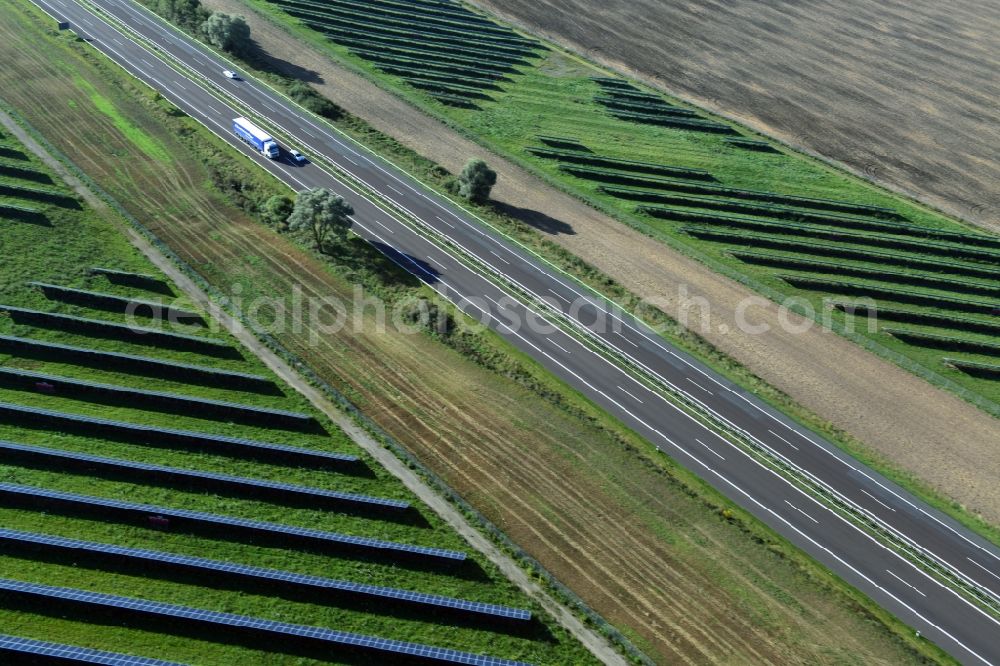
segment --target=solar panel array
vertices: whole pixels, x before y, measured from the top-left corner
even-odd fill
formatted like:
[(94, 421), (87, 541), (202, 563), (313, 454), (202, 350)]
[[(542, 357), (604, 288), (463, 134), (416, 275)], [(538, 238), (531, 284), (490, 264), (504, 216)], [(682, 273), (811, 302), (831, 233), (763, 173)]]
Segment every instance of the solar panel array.
[(187, 383), (200, 383), (211, 380), (213, 386), (225, 382), (224, 388), (236, 388), (258, 390), (264, 389), (275, 391), (273, 380), (261, 376), (163, 360), (150, 357), (114, 352), (100, 351), (88, 348), (4, 335), (0, 335), (0, 350), (7, 353), (20, 354), (35, 352), (82, 364), (86, 364), (103, 369), (111, 368), (133, 372), (153, 373), (157, 376)]
[(238, 629), (285, 638), (296, 637), (310, 642), (380, 653), (383, 658), (417, 658), (425, 661), (473, 666), (529, 666), (525, 663), (485, 655), (481, 655), (450, 649), (341, 631), (322, 627), (299, 625), (239, 615), (70, 588), (57, 587), (0, 578), (0, 590), (40, 600), (59, 600), (85, 606), (111, 609), (149, 616), (186, 620), (200, 624), (213, 625), (231, 630)]
[(179, 663), (91, 649), (87, 648), (0, 634), (0, 655), (5, 654), (11, 655), (16, 654), (32, 659), (37, 664), (43, 658), (59, 659), (60, 663), (65, 661), (110, 666), (183, 666)]
[(35, 388), (38, 382), (42, 382), (62, 397), (74, 397), (80, 395), (103, 395), (129, 401), (131, 407), (135, 402), (173, 408), (176, 413), (193, 416), (212, 414), (231, 419), (239, 419), (257, 424), (272, 425), (276, 423), (303, 428), (315, 423), (313, 417), (304, 413), (258, 407), (242, 404), (194, 397), (173, 393), (130, 388), (11, 368), (0, 367), (0, 382), (21, 387)]
[(173, 296), (173, 292), (169, 285), (162, 279), (152, 275), (98, 267), (90, 267), (90, 273), (96, 275), (104, 275), (111, 283), (124, 285)]
[[(379, 600), (458, 611), (468, 614), (507, 620), (528, 621), (532, 616), (531, 611), (489, 603), (470, 601), (443, 596), (334, 579), (157, 551), (130, 548), (0, 528), (0, 544), (8, 542), (119, 557), (135, 561), (174, 565), (190, 570), (214, 572), (251, 580), (257, 580), (314, 590), (336, 592)], [(147, 571), (156, 571), (159, 567), (151, 566)]]
[(183, 350), (201, 349), (205, 353), (219, 354), (223, 349), (231, 349), (230, 345), (224, 341), (212, 338), (165, 331), (159, 329), (128, 324), (122, 324), (101, 320), (35, 310), (0, 304), (0, 312), (9, 313), (14, 321), (44, 328), (98, 333), (116, 339), (125, 340), (135, 343), (156, 345)]
[(298, 539), (330, 547), (346, 547), (370, 554), (389, 556), (403, 556), (439, 562), (458, 562), (466, 560), (466, 554), (458, 551), (415, 545), (326, 531), (188, 510), (126, 502), (117, 500), (57, 491), (31, 486), (7, 483), (0, 483), (0, 495), (25, 500), (87, 508), (105, 508), (147, 519), (153, 517), (178, 520), (200, 525), (222, 527), (247, 531), (259, 535), (269, 535)]
[(45, 422), (57, 426), (67, 426), (128, 435), (140, 442), (151, 444), (173, 444), (188, 445), (193, 444), (203, 446), (211, 453), (219, 453), (221, 449), (227, 448), (270, 459), (293, 461), (298, 464), (329, 465), (357, 464), (359, 460), (357, 456), (262, 442), (253, 440), (182, 430), (170, 429), (67, 413), (0, 402), (0, 414), (26, 421)]
[(218, 485), (229, 486), (252, 492), (257, 496), (268, 496), (281, 495), (320, 502), (331, 501), (341, 504), (350, 504), (374, 510), (407, 510), (411, 505), (405, 501), (269, 481), (208, 472), (170, 467), (41, 447), (19, 444), (0, 440), (0, 452), (28, 455), (35, 458), (81, 462), (126, 473), (146, 472), (167, 478), (206, 482)]
[(41, 289), (47, 298), (63, 302), (80, 304), (87, 306), (102, 306), (113, 308), (117, 311), (145, 315), (148, 311), (155, 317), (166, 317), (173, 321), (185, 320), (195, 322), (204, 323), (202, 316), (196, 313), (173, 307), (163, 303), (123, 297), (111, 294), (65, 287), (47, 283), (29, 281), (29, 285)]

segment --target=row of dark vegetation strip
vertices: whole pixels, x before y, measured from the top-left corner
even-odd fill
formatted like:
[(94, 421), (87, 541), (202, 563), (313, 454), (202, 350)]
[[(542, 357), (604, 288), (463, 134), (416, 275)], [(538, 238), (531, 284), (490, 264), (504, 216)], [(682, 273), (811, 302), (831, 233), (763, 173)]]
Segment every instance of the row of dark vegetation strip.
[[(560, 164), (558, 169), (582, 179), (606, 183), (622, 184), (649, 187), (655, 187), (662, 183), (673, 182), (663, 178), (645, 176), (616, 170), (567, 164)], [(701, 170), (676, 167), (673, 173), (674, 178), (686, 178), (699, 181), (712, 180), (713, 176)]]
[(155, 276), (100, 267), (91, 267), (90, 274), (103, 276), (110, 282), (117, 285), (126, 286), (165, 295), (174, 295), (174, 291), (166, 281)]
[(292, 467), (332, 470), (365, 475), (364, 465), (357, 456), (293, 446), (282, 445), (236, 437), (229, 437), (207, 433), (148, 426), (130, 422), (112, 420), (0, 402), (0, 412), (6, 422), (38, 430), (69, 433), (121, 442), (125, 444), (204, 452), (238, 458), (245, 458)]
[(375, 19), (371, 20), (362, 20), (356, 12), (325, 8), (320, 11), (310, 8), (301, 8), (297, 2), (285, 0), (278, 0), (278, 4), (288, 13), (293, 15), (318, 19), (328, 19), (336, 25), (342, 23), (361, 34), (379, 35), (421, 43), (449, 45), (456, 47), (466, 45), (478, 49), (492, 49), (500, 56), (518, 59), (533, 52), (533, 45), (522, 42), (513, 42), (501, 40), (476, 32), (452, 30), (423, 25), (417, 25), (412, 22), (400, 22)]
[(1000, 381), (1000, 365), (975, 362), (950, 358), (946, 358), (942, 361), (947, 365), (979, 379), (984, 379), (992, 381)]
[(693, 110), (680, 107), (675, 107), (650, 101), (642, 101), (631, 98), (607, 96), (599, 96), (594, 99), (610, 110), (646, 114), (652, 114), (669, 116), (692, 117), (698, 115)]
[(0, 339), (0, 352), (23, 358), (72, 364), (102, 370), (112, 370), (128, 374), (166, 379), (182, 383), (272, 395), (283, 395), (271, 379), (257, 375), (216, 369), (212, 367), (168, 361), (156, 358), (115, 352), (106, 352), (87, 348), (3, 335)]
[[(929, 226), (837, 214), (806, 211), (786, 206), (709, 197), (698, 197), (682, 195), (666, 195), (661, 198), (662, 202), (676, 206), (743, 213), (764, 217), (803, 222), (825, 226), (873, 231), (882, 233), (934, 239), (983, 247), (1000, 249), (1000, 237), (987, 235), (950, 231)], [(641, 211), (660, 218), (695, 222), (708, 222), (726, 216), (708, 215), (691, 211), (681, 211), (670, 208), (644, 206)]]
[(727, 144), (742, 149), (758, 152), (781, 154), (779, 150), (769, 142), (765, 141), (740, 137), (726, 137), (722, 140)]
[[(653, 189), (728, 198), (760, 201), (815, 210), (826, 210), (866, 216), (881, 217), (891, 219), (903, 219), (896, 211), (887, 208), (834, 200), (787, 195), (764, 191), (731, 188), (718, 185), (704, 185), (682, 181), (665, 181), (654, 184)], [(602, 187), (601, 191), (619, 198), (656, 203), (670, 203), (662, 198), (668, 195), (641, 189), (609, 187)]]
[[(959, 259), (968, 259), (995, 263), (1000, 262), (1000, 252), (982, 248), (931, 241), (922, 241), (914, 238), (891, 236), (881, 234), (846, 231), (804, 224), (772, 222), (750, 218), (714, 217), (698, 221), (704, 226), (715, 226), (758, 231), (779, 235), (853, 244), (863, 246), (890, 248), (894, 250), (905, 250), (921, 254)], [(663, 219), (683, 219), (670, 214), (664, 214)], [(695, 231), (697, 227), (686, 226), (682, 230), (686, 232)]]
[(0, 161), (0, 175), (7, 176), (18, 179), (48, 184), (53, 184), (54, 182), (51, 176), (45, 171), (15, 163), (4, 161)]
[(81, 208), (78, 198), (66, 193), (48, 189), (17, 185), (0, 181), (0, 196), (7, 196), (13, 198), (46, 203), (62, 207), (73, 208)]
[(840, 262), (832, 262), (781, 254), (742, 250), (731, 250), (730, 254), (748, 263), (778, 268), (862, 278), (888, 283), (909, 285), (977, 296), (987, 296), (1000, 298), (1000, 284), (987, 284), (962, 280), (950, 279), (931, 274), (888, 270), (880, 267), (862, 266)]
[(180, 394), (105, 384), (19, 369), (0, 367), (0, 386), (12, 389), (118, 407), (125, 407), (231, 423), (306, 432), (323, 432), (316, 420), (308, 414), (189, 396)]
[(536, 138), (542, 143), (551, 148), (553, 148), (581, 153), (591, 153), (592, 151), (583, 144), (576, 138), (552, 136), (548, 135), (538, 135)]
[(908, 344), (923, 347), (995, 357), (1000, 357), (1000, 344), (980, 340), (943, 335), (919, 331), (890, 328), (884, 328), (883, 331)]
[(819, 291), (866, 298), (884, 298), (890, 301), (934, 308), (945, 311), (964, 312), (997, 316), (1000, 312), (1000, 304), (994, 302), (978, 301), (943, 296), (894, 288), (884, 285), (842, 281), (818, 277), (782, 274), (778, 276), (792, 286), (806, 290)]
[(46, 226), (50, 226), (50, 222), (43, 212), (37, 209), (32, 207), (13, 204), (0, 203), (0, 219), (11, 220)]
[(44, 329), (61, 331), (74, 334), (181, 351), (185, 351), (224, 358), (242, 358), (239, 349), (221, 340), (210, 338), (166, 331), (156, 328), (142, 327), (106, 321), (16, 307), (0, 304), (0, 314), (6, 313), (15, 323)]
[(27, 154), (20, 150), (4, 145), (0, 145), (0, 158), (27, 161), (28, 159)]
[(70, 288), (42, 282), (33, 282), (29, 285), (39, 288), (50, 300), (113, 312), (148, 317), (161, 321), (166, 321), (192, 325), (197, 324), (204, 325), (205, 321), (199, 314), (159, 302), (128, 298), (99, 292)]
[(351, 51), (368, 60), (375, 62), (380, 68), (384, 66), (395, 66), (418, 70), (423, 70), (457, 75), (486, 82), (493, 83), (509, 80), (507, 74), (503, 71), (478, 67), (474, 65), (468, 65), (444, 62), (431, 62), (413, 57), (388, 53), (378, 50), (368, 50), (360, 48), (355, 48)]
[(703, 180), (715, 180), (711, 173), (704, 170), (679, 167), (655, 163), (637, 161), (601, 156), (592, 153), (544, 147), (530, 147), (525, 149), (530, 153), (540, 157), (557, 160), (561, 163), (576, 164), (627, 172), (669, 177), (679, 177)]
[(915, 325), (922, 325), (968, 332), (973, 332), (994, 335), (1000, 335), (1000, 321), (989, 321), (950, 314), (942, 314), (933, 312), (919, 311), (862, 303), (839, 302), (833, 304), (837, 309), (849, 314), (873, 317), (879, 320), (891, 321)]
[(816, 257), (832, 257), (925, 270), (933, 272), (987, 279), (997, 279), (997, 270), (990, 265), (955, 261), (937, 260), (912, 254), (877, 250), (865, 247), (815, 242), (797, 237), (790, 237), (749, 233), (726, 229), (698, 227), (682, 227), (684, 232), (700, 239), (746, 247), (767, 248)]
[(613, 110), (609, 112), (618, 119), (630, 122), (694, 131), (718, 134), (731, 135), (737, 134), (736, 130), (728, 125), (714, 121), (702, 119), (678, 117), (672, 114), (658, 113), (645, 113)]

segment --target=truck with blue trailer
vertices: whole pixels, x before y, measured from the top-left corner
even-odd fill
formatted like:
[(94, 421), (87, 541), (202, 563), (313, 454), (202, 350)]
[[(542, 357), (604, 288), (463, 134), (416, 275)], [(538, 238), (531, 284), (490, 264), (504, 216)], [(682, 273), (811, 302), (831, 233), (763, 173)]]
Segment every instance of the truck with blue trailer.
[(252, 146), (261, 154), (271, 159), (276, 159), (280, 157), (280, 150), (278, 145), (271, 136), (259, 128), (247, 119), (243, 117), (233, 119), (233, 127), (234, 133), (247, 143)]

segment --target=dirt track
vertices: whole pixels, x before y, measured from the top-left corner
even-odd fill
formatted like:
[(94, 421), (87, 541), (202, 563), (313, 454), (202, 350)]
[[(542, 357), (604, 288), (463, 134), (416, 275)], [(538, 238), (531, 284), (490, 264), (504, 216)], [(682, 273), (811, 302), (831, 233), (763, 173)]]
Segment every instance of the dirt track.
[(729, 116), (794, 145), (847, 166), (854, 171), (969, 221), (1000, 231), (1000, 62), (1000, 12), (990, 0), (931, 0), (762, 2), (739, 0), (473, 0), (477, 4), (620, 71), (636, 74), (654, 85)]
[[(552, 239), (622, 283), (627, 288), (676, 316), (680, 310), (679, 287), (686, 284), (690, 297), (703, 296), (712, 304), (712, 324), (703, 336), (772, 385), (884, 457), (995, 523), (1000, 523), (1000, 490), (994, 480), (1000, 477), (1000, 457), (996, 453), (998, 422), (975, 408), (863, 350), (839, 336), (814, 330), (800, 335), (782, 331), (774, 305), (750, 309), (752, 321), (770, 324), (772, 332), (766, 335), (742, 334), (735, 324), (736, 307), (753, 293), (739, 284), (595, 211), (573, 198), (546, 186), (520, 168), (493, 155), (488, 161), (500, 174), (494, 198), (530, 213), (570, 224), (573, 234), (554, 234)], [(486, 151), (464, 137), (306, 47), (294, 44), (282, 31), (254, 16), (239, 0), (205, 0), (206, 7), (246, 15), (256, 41), (275, 58), (274, 65), (288, 67), (290, 73), (306, 71), (322, 94), (387, 134), (456, 173), (471, 155), (484, 155)]]

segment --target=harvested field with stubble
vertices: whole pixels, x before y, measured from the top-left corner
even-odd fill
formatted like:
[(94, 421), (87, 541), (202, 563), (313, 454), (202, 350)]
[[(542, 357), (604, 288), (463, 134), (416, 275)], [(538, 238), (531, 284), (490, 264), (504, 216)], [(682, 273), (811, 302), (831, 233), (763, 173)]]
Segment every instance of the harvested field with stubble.
[[(361, 408), (596, 609), (663, 663), (908, 663), (919, 660), (901, 638), (894, 636), (856, 600), (842, 595), (827, 575), (802, 566), (799, 556), (745, 528), (741, 521), (724, 519), (700, 484), (678, 470), (676, 478), (653, 468), (623, 446), (638, 443), (629, 433), (612, 431), (596, 412), (587, 417), (571, 414), (513, 382), (476, 365), (427, 336), (404, 335), (367, 326), (357, 332), (349, 327), (309, 345), (308, 332), (286, 331), (280, 341), (306, 358), (316, 371), (357, 402)], [(256, 294), (286, 297), (297, 283), (306, 296), (352, 296), (350, 282), (283, 237), (250, 220), (209, 187), (207, 171), (165, 127), (161, 106), (148, 100), (128, 102), (131, 87), (118, 72), (97, 70), (84, 44), (37, 49), (46, 37), (18, 11), (7, 10), (0, 26), (0, 55), (7, 64), (0, 77), (5, 96), (32, 124), (225, 294), (240, 286), (244, 299)], [(172, 158), (165, 164), (141, 153), (63, 72), (70, 66), (113, 102), (135, 127), (155, 138)]]
[(1000, 12), (988, 0), (958, 0), (946, 3), (918, 0), (777, 3), (668, 0), (475, 0), (475, 4), (587, 56), (811, 152), (843, 164), (858, 173), (957, 216), (995, 230), (1000, 229), (1000, 82)]

